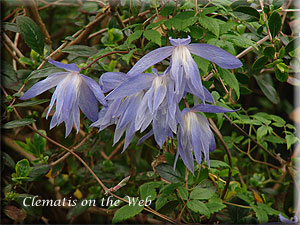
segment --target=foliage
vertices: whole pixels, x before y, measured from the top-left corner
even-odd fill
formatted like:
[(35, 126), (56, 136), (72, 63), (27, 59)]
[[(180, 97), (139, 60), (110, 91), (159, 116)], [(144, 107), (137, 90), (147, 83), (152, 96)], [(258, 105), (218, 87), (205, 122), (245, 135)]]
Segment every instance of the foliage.
[[(2, 65), (1, 124), (3, 149), (1, 155), (3, 223), (121, 223), (214, 223), (262, 223), (279, 221), (279, 214), (289, 217), (296, 216), (300, 207), (294, 208), (294, 189), (299, 190), (299, 182), (296, 178), (297, 170), (295, 165), (300, 159), (294, 147), (299, 148), (299, 140), (293, 123), (299, 119), (293, 106), (293, 86), (300, 82), (293, 74), (299, 71), (299, 38), (291, 25), (295, 20), (295, 13), (286, 10), (288, 5), (282, 1), (265, 1), (262, 9), (259, 1), (205, 1), (166, 1), (150, 0), (147, 4), (139, 1), (120, 0), (116, 5), (98, 1), (37, 1), (38, 5), (23, 6), (13, 1), (2, 1), (4, 7), (3, 14), (4, 47)], [(75, 63), (80, 68), (82, 73), (96, 80), (105, 72), (128, 72), (137, 61), (149, 51), (169, 45), (169, 37), (182, 38), (192, 37), (192, 43), (205, 43), (217, 46), (236, 56), (243, 62), (243, 67), (233, 70), (223, 69), (197, 55), (193, 57), (199, 68), (203, 84), (212, 93), (217, 105), (226, 108), (240, 108), (240, 110), (226, 115), (205, 113), (216, 133), (217, 149), (210, 154), (210, 166), (206, 163), (201, 164), (201, 168), (195, 163), (195, 174), (188, 171), (180, 157), (173, 170), (177, 146), (177, 140), (168, 139), (161, 150), (152, 138), (139, 145), (136, 140), (144, 135), (138, 133), (126, 151), (121, 155), (124, 139), (112, 147), (114, 131), (113, 126), (97, 133), (95, 128), (89, 127), (91, 123), (82, 113), (79, 134), (73, 129), (68, 137), (64, 139), (64, 126), (58, 126), (49, 131), (49, 121), (45, 119), (48, 105), (53, 89), (28, 101), (22, 101), (18, 98), (35, 83), (53, 73), (63, 71), (47, 63), (48, 57), (64, 63)], [(196, 105), (200, 100), (188, 93), (179, 107)], [(156, 68), (160, 71), (167, 69), (164, 61)], [(41, 200), (49, 200), (45, 206)]]

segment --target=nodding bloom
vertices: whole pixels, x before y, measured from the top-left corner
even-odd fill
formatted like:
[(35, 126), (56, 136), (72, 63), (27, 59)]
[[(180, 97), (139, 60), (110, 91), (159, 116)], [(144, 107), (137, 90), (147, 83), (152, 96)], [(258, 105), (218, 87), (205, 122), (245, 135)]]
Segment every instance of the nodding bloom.
[(178, 142), (178, 146), (174, 168), (179, 155), (180, 155), (184, 163), (189, 170), (193, 173), (194, 171), (194, 166), (193, 153), (200, 168), (202, 157), (202, 153), (204, 156), (204, 160), (209, 164), (209, 152), (213, 152), (216, 147), (214, 136), (209, 126), (209, 123), (207, 119), (198, 113), (199, 112), (222, 113), (233, 112), (236, 110), (230, 110), (214, 105), (203, 104), (199, 104), (190, 109), (191, 108), (185, 108), (182, 112), (182, 117), (180, 121), (179, 119), (180, 126), (177, 137)]
[(299, 224), (298, 221), (298, 220), (297, 216), (295, 216), (290, 220), (286, 218), (283, 216), (281, 215), (283, 214), (279, 214), (279, 218), (282, 223), (289, 224)]
[(130, 76), (134, 76), (144, 71), (151, 66), (161, 61), (170, 56), (171, 56), (170, 69), (170, 75), (175, 83), (175, 90), (176, 94), (183, 93), (182, 90), (189, 89), (191, 93), (200, 98), (203, 102), (207, 101), (204, 88), (203, 88), (198, 67), (191, 55), (192, 54), (196, 55), (215, 63), (222, 68), (229, 69), (237, 68), (242, 66), (241, 61), (224, 50), (215, 46), (207, 44), (190, 43), (191, 39), (189, 37), (185, 39), (175, 39), (169, 38), (170, 42), (173, 46), (162, 47), (152, 51), (141, 58), (132, 68), (127, 75)]
[(51, 74), (45, 79), (37, 83), (30, 88), (20, 99), (25, 100), (36, 96), (56, 86), (57, 86), (52, 96), (48, 111), (46, 117), (47, 118), (56, 101), (56, 108), (50, 124), (50, 130), (55, 126), (65, 122), (66, 127), (66, 131), (65, 135), (68, 136), (72, 129), (74, 123), (78, 134), (80, 126), (80, 113), (79, 108), (93, 122), (97, 120), (98, 116), (98, 101), (105, 106), (106, 102), (105, 97), (99, 85), (93, 79), (81, 74), (79, 68), (74, 64), (65, 64), (49, 59), (48, 62), (67, 71), (68, 72), (59, 72)]

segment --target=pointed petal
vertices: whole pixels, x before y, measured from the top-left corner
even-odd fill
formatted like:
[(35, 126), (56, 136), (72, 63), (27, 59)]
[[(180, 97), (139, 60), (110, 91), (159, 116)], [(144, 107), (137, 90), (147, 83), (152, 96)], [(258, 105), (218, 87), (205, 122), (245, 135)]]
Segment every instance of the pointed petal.
[(104, 93), (108, 92), (114, 89), (120, 85), (127, 77), (125, 73), (119, 72), (107, 72), (103, 74), (102, 75), (100, 78), (99, 83)]
[(150, 137), (151, 136), (153, 135), (153, 130), (151, 129), (150, 131), (141, 138), (139, 140), (137, 144), (139, 145), (140, 144)]
[(93, 122), (95, 122), (98, 118), (98, 102), (95, 96), (86, 84), (84, 81), (80, 86), (80, 92), (78, 98), (78, 103), (81, 110), (87, 117), (87, 118)]
[(120, 85), (115, 89), (108, 95), (106, 97), (107, 100), (112, 100), (118, 98), (122, 98), (136, 93), (144, 89), (148, 89), (150, 87), (155, 76), (156, 75), (145, 73), (147, 74), (140, 74), (134, 77), (127, 80)]
[(95, 81), (91, 78), (81, 74), (80, 75), (83, 79), (86, 84), (93, 93), (98, 100), (103, 106), (107, 106), (107, 101), (106, 103), (105, 97), (100, 87), (96, 81)]
[(165, 59), (166, 58), (171, 55), (174, 47), (170, 46), (165, 46), (167, 47), (162, 47), (152, 51), (147, 54), (140, 59), (131, 69), (127, 74), (127, 75), (131, 77), (143, 72), (148, 68), (157, 63)]
[(50, 113), (53, 106), (56, 100), (57, 96), (56, 93), (57, 95), (57, 91), (55, 90), (51, 98), (51, 99), (48, 110), (46, 115), (46, 119), (48, 119), (49, 113)]
[(203, 86), (204, 93), (205, 97), (205, 101), (210, 103), (215, 104), (214, 98), (213, 97), (209, 91)]
[(135, 133), (134, 124), (135, 123), (130, 123), (132, 124), (129, 124), (127, 129), (126, 130), (125, 140), (122, 152), (120, 153), (123, 153), (129, 145), (131, 142), (133, 138)]
[(153, 127), (154, 137), (158, 145), (162, 148), (162, 146), (164, 143), (167, 137), (167, 127), (166, 120), (164, 117), (164, 116), (161, 111), (158, 111), (155, 118), (154, 119), (152, 125)]
[(225, 113), (238, 111), (240, 109), (234, 110), (230, 110), (219, 106), (213, 105), (203, 104), (199, 104), (195, 106), (192, 109), (192, 111), (197, 112), (201, 112), (218, 113)]
[(54, 87), (57, 85), (66, 77), (68, 73), (66, 72), (59, 72), (50, 75), (45, 79), (33, 85), (33, 86), (19, 99), (24, 100), (35, 97), (36, 96)]
[(49, 58), (48, 61), (48, 62), (57, 67), (60, 68), (64, 69), (68, 71), (75, 72), (80, 72), (80, 71), (76, 64), (66, 64), (55, 61)]
[(154, 94), (153, 103), (153, 109), (152, 114), (153, 112), (153, 111), (157, 110), (160, 105), (163, 101), (166, 95), (167, 90), (166, 86), (163, 85), (158, 87)]
[(243, 65), (240, 60), (226, 51), (218, 47), (212, 45), (206, 44), (190, 44), (187, 46), (191, 53), (193, 54), (201, 57), (215, 63), (222, 68), (227, 69), (232, 69), (237, 68), (243, 66)]
[(115, 129), (115, 131), (113, 143), (114, 146), (118, 141), (119, 141), (122, 136), (124, 132), (126, 127), (121, 127), (123, 128)]

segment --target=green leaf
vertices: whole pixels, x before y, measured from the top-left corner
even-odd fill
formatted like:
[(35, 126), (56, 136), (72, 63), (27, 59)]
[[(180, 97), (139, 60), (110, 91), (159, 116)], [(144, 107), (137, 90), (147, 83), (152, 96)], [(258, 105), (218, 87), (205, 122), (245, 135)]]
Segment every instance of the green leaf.
[(268, 215), (279, 215), (280, 213), (280, 212), (276, 210), (269, 206), (270, 205), (264, 204), (259, 202), (258, 205), (258, 207), (263, 209)]
[(77, 56), (89, 57), (96, 54), (98, 52), (95, 48), (84, 45), (72, 45), (67, 47), (66, 47), (61, 51), (63, 52), (71, 54)]
[(233, 14), (243, 20), (250, 22), (258, 21), (260, 17), (260, 15), (258, 11), (254, 8), (247, 6), (239, 6), (234, 9)]
[(210, 215), (210, 212), (206, 205), (202, 202), (198, 200), (191, 200), (187, 202), (187, 207), (194, 212), (197, 213), (205, 215), (208, 219)]
[(18, 177), (27, 177), (30, 171), (30, 167), (29, 162), (27, 159), (22, 159), (24, 160), (21, 160), (16, 164), (15, 169), (16, 173)]
[(230, 166), (226, 163), (222, 161), (216, 160), (210, 160), (210, 167), (212, 168), (216, 168), (225, 167), (229, 168)]
[(3, 22), (2, 21), (2, 25), (4, 29), (4, 30), (8, 30), (17, 33), (15, 32), (19, 32), (19, 30), (16, 24), (17, 23)]
[(172, 183), (182, 183), (184, 180), (183, 176), (180, 174), (178, 170), (176, 170), (174, 171), (172, 166), (168, 164), (159, 164), (159, 165), (155, 167), (157, 173), (164, 179)]
[(275, 58), (274, 57), (275, 51), (275, 47), (274, 47), (268, 46), (270, 47), (265, 47), (263, 51), (263, 54), (271, 59)]
[(44, 49), (44, 38), (43, 34), (38, 26), (31, 18), (24, 16), (18, 16), (16, 19), (16, 23), (19, 30), (23, 38), (30, 48), (31, 48), (41, 55), (43, 55)]
[(291, 149), (289, 148), (298, 141), (300, 140), (292, 134), (288, 134), (288, 136), (287, 134), (285, 138), (287, 142), (287, 149)]
[(142, 30), (138, 30), (136, 31), (129, 36), (127, 40), (128, 44), (132, 43), (131, 42), (140, 38), (143, 32)]
[(15, 169), (15, 163), (13, 159), (8, 154), (4, 152), (2, 152), (2, 157), (4, 164), (5, 165), (13, 169), (14, 167)]
[(7, 62), (6, 61), (2, 61), (1, 66), (1, 82), (5, 88), (7, 88), (12, 89), (17, 91), (18, 90), (17, 85), (18, 85), (18, 81), (17, 74), (13, 67)]
[(200, 16), (198, 20), (201, 26), (208, 30), (214, 34), (218, 37), (219, 37), (219, 24), (216, 19), (206, 16)]
[(7, 123), (2, 126), (3, 129), (10, 129), (18, 127), (20, 127), (34, 123), (37, 120), (35, 120), (31, 118), (27, 118), (29, 119), (14, 120)]
[(150, 41), (152, 41), (160, 46), (161, 46), (161, 36), (159, 32), (155, 30), (146, 30), (143, 35), (146, 36), (144, 37)]
[(51, 74), (58, 72), (66, 72), (65, 70), (55, 67), (49, 66), (51, 67), (47, 67), (39, 70), (32, 71), (28, 77), (27, 76), (26, 81), (28, 80), (37, 79), (38, 79), (49, 76)]
[(41, 100), (36, 100), (24, 102), (13, 105), (15, 107), (26, 107), (36, 105), (42, 104), (49, 101), (49, 99), (39, 99)]
[(28, 176), (33, 179), (30, 180), (35, 180), (42, 177), (48, 173), (50, 169), (50, 166), (46, 164), (41, 164), (43, 165), (38, 165), (31, 167), (30, 171), (28, 175)]
[(271, 34), (273, 38), (279, 33), (281, 26), (281, 17), (275, 10), (271, 15), (269, 19), (268, 20), (268, 26)]
[(149, 200), (155, 200), (157, 194), (155, 188), (159, 187), (160, 185), (159, 183), (151, 182), (147, 183), (145, 183), (139, 187), (139, 191), (141, 196), (141, 199), (146, 200), (147, 197), (148, 199)]
[(298, 48), (300, 44), (300, 37), (296, 37), (298, 38), (293, 39), (286, 45), (285, 49), (287, 53), (292, 52), (290, 51), (294, 51), (293, 50)]
[(122, 58), (125, 62), (126, 60), (126, 63), (129, 65), (130, 60), (134, 52), (138, 51), (140, 49), (135, 49), (131, 50), (129, 53), (122, 55), (121, 59)]
[(198, 18), (194, 17), (195, 13), (194, 11), (185, 11), (178, 14), (171, 20), (170, 21), (172, 26), (177, 30), (182, 31), (186, 29), (188, 27), (193, 25), (197, 20), (197, 19)]
[(155, 205), (155, 207), (156, 211), (157, 211), (163, 207), (167, 202), (167, 198), (168, 200), (167, 196), (158, 196), (160, 197), (156, 200)]
[(260, 69), (264, 67), (264, 66), (268, 61), (268, 57), (264, 56), (263, 56), (259, 58), (254, 62), (254, 63), (252, 67), (252, 69), (254, 72), (258, 72)]
[(83, 206), (82, 203), (84, 201), (88, 199), (82, 199), (78, 201), (75, 206), (71, 208), (72, 209), (68, 212), (67, 217), (67, 219), (71, 219), (73, 217), (78, 216), (84, 212), (90, 207), (89, 204), (87, 204)]
[(277, 104), (279, 103), (279, 98), (277, 93), (272, 84), (267, 81), (266, 80), (261, 77), (263, 76), (258, 76), (254, 75), (254, 76), (256, 80), (258, 85), (262, 91), (265, 95), (272, 103)]
[(254, 211), (256, 214), (257, 220), (258, 218), (259, 223), (267, 223), (268, 221), (268, 216), (267, 214), (263, 209), (252, 204), (251, 206)]
[(273, 132), (271, 131), (273, 130), (272, 127), (269, 127), (264, 125), (260, 127), (257, 129), (257, 140), (261, 140), (263, 137), (267, 135), (267, 133)]
[(204, 188), (198, 187), (196, 187), (190, 194), (190, 199), (192, 199), (203, 200), (208, 199), (212, 197), (214, 193), (212, 190)]
[(189, 27), (190, 31), (190, 34), (192, 38), (199, 39), (203, 36), (203, 33), (202, 28), (201, 28), (198, 26), (194, 25)]
[[(35, 156), (39, 157), (40, 155), (44, 153), (44, 150), (46, 146), (46, 139), (38, 134), (36, 133), (35, 132), (33, 139), (33, 145), (35, 149)], [(46, 131), (42, 130), (40, 130), (38, 131), (46, 136)]]
[(287, 70), (288, 70), (287, 64), (286, 66), (284, 63), (278, 63), (280, 64), (276, 64), (276, 66), (274, 68), (276, 79), (280, 81), (281, 82), (286, 82), (288, 79), (288, 72), (284, 71)]
[(137, 204), (135, 205), (130, 205), (132, 206), (126, 205), (122, 207), (118, 210), (116, 212), (113, 217), (112, 222), (114, 224), (123, 221), (132, 217), (133, 217), (138, 214), (143, 210), (144, 206), (140, 206)]
[(221, 36), (221, 39), (227, 40), (231, 42), (235, 45), (242, 48), (247, 48), (254, 45), (254, 43), (251, 39), (238, 35), (240, 36), (228, 34), (225, 34)]
[(231, 88), (236, 92), (237, 96), (238, 99), (240, 96), (240, 90), (238, 81), (235, 76), (235, 75), (230, 72), (230, 71), (226, 69), (221, 69), (221, 68), (219, 69), (220, 75), (229, 86)]
[(206, 205), (210, 212), (212, 214), (216, 212), (218, 212), (227, 207), (226, 206), (226, 205), (223, 204), (222, 201), (213, 201), (206, 203)]
[(188, 200), (188, 192), (183, 186), (179, 186), (178, 189), (178, 191), (180, 195), (183, 200)]
[(249, 204), (252, 204), (252, 202), (250, 198), (246, 195), (241, 193), (237, 193), (236, 197), (237, 197), (241, 199)]

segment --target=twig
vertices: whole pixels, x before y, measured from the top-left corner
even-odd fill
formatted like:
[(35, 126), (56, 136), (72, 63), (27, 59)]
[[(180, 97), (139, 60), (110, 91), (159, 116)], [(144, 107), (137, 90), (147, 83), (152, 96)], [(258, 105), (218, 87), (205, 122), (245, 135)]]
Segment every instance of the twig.
[[(263, 12), (264, 5), (263, 0), (259, 0), (260, 6), (262, 10), (265, 24), (267, 21), (267, 17), (264, 11)], [(270, 41), (273, 42), (272, 36), (269, 29), (269, 25), (267, 23), (266, 29), (267, 27), (267, 32), (269, 36)]]
[(8, 45), (10, 47), (15, 51), (19, 58), (20, 57), (24, 57), (24, 56), (21, 52), (14, 44), (7, 35), (6, 33), (3, 33), (4, 40)]
[(114, 156), (121, 148), (124, 144), (125, 140), (124, 138), (111, 153), (107, 158), (109, 160), (111, 160)]
[(233, 122), (228, 116), (224, 114), (224, 117), (235, 127), (243, 134), (249, 138), (254, 142), (268, 154), (275, 159), (278, 160), (281, 165), (283, 165), (285, 162), (285, 160), (284, 160), (277, 155), (275, 155), (269, 151), (262, 145), (256, 141), (253, 137), (249, 136), (245, 131), (236, 124), (234, 123)]
[(19, 61), (19, 59), (11, 50), (8, 45), (4, 42), (3, 43), (4, 47), (6, 48), (8, 52), (21, 66), (26, 69), (27, 68), (25, 64)]
[[(251, 46), (249, 47), (240, 53), (235, 57), (240, 58), (242, 57), (253, 50), (254, 48), (255, 47)], [(257, 46), (263, 43), (269, 39), (269, 36), (267, 36), (263, 38), (255, 43), (254, 45)]]
[(83, 68), (81, 68), (81, 70), (85, 70), (89, 68), (89, 67), (100, 59), (107, 56), (112, 54), (123, 53), (128, 53), (128, 51), (113, 51), (115, 52), (111, 52), (103, 55), (99, 57), (94, 60), (89, 64), (85, 67)]
[(151, 20), (156, 16), (158, 16), (158, 14), (165, 6), (169, 1), (170, 0), (167, 0), (157, 11), (156, 13), (151, 16), (151, 17), (144, 21), (144, 23), (142, 24), (142, 28), (143, 27)]

